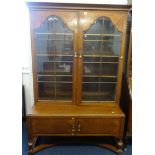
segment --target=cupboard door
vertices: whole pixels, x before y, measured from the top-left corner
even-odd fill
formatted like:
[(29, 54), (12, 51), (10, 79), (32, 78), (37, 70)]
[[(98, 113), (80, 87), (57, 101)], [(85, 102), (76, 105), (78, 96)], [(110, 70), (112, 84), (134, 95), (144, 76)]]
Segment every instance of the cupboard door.
[(109, 135), (109, 136), (114, 134), (119, 135), (121, 130), (121, 125), (123, 124), (123, 120), (120, 118), (78, 118), (77, 123), (78, 121), (77, 126), (77, 134), (84, 135)]
[(46, 118), (42, 117), (36, 117), (31, 120), (32, 124), (31, 123), (32, 129), (33, 134), (38, 135), (63, 135), (61, 134), (70, 135), (74, 135), (74, 120), (73, 120), (70, 118), (58, 118), (44, 117)]
[(119, 20), (122, 21), (125, 19), (121, 18), (121, 15), (116, 13), (114, 17), (110, 12), (95, 11), (97, 12), (89, 11), (80, 11), (80, 29), (79, 38), (80, 42), (79, 43), (79, 65), (78, 67), (80, 75), (79, 81), (78, 94), (79, 102), (92, 103), (115, 102), (119, 97), (119, 91), (120, 87), (123, 61), (122, 61), (124, 50), (123, 52), (122, 39), (125, 40), (121, 31), (125, 30), (120, 27), (116, 25), (119, 24)]
[(75, 82), (77, 59), (74, 52), (77, 50), (77, 42), (76, 38), (77, 34), (77, 13), (75, 12), (59, 10), (55, 11), (50, 11), (37, 11), (31, 12), (31, 16), (33, 21), (33, 26), (32, 24), (33, 30), (34, 44), (33, 48), (34, 58), (36, 63), (34, 65), (35, 69), (35, 73), (36, 95), (38, 101), (49, 101), (54, 103), (57, 102), (75, 102), (76, 98), (76, 82)]

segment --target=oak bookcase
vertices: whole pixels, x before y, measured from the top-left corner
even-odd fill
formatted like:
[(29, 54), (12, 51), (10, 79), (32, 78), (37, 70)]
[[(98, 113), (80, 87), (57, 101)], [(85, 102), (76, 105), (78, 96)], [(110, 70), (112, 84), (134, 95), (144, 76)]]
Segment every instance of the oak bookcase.
[(123, 146), (122, 138), (123, 138), (125, 116), (119, 106), (120, 99), (122, 75), (124, 56), (126, 33), (126, 28), (128, 11), (131, 6), (125, 5), (103, 5), (81, 4), (44, 3), (30, 2), (26, 4), (29, 6), (30, 18), (31, 41), (32, 53), (33, 74), (34, 92), (34, 105), (27, 117), (28, 137), (29, 155), (43, 148), (52, 146), (48, 144), (44, 144), (40, 146), (35, 146), (37, 137), (46, 136), (86, 136), (111, 136), (116, 138), (116, 145), (112, 146), (108, 144), (102, 144), (106, 147), (121, 154)]

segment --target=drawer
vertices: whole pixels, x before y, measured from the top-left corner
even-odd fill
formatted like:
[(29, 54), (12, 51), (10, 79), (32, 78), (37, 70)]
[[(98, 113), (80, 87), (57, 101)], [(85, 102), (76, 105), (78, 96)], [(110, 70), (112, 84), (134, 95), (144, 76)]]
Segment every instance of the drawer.
[(122, 126), (124, 123), (124, 119), (118, 118), (80, 118), (77, 120), (78, 126), (77, 124), (78, 128), (78, 132), (81, 136), (82, 134), (85, 135), (97, 134), (104, 135), (114, 135), (112, 134), (119, 135), (121, 132), (122, 134)]
[(34, 118), (35, 117), (31, 118), (31, 128), (32, 134), (37, 135), (79, 135), (83, 136), (88, 135), (92, 136), (99, 135), (119, 135), (117, 136), (122, 135), (123, 131), (124, 119), (120, 117), (116, 118), (117, 117), (101, 118), (87, 118), (83, 117), (81, 118), (77, 117), (73, 118), (73, 117), (66, 118), (62, 117), (63, 118), (47, 117), (38, 117)]
[(37, 118), (33, 118), (31, 119), (31, 123), (32, 133), (34, 134), (43, 135), (47, 135), (45, 134), (49, 135), (64, 134), (71, 134), (69, 135), (73, 134), (73, 131), (74, 119), (70, 118), (56, 118), (46, 117), (44, 118), (41, 117)]

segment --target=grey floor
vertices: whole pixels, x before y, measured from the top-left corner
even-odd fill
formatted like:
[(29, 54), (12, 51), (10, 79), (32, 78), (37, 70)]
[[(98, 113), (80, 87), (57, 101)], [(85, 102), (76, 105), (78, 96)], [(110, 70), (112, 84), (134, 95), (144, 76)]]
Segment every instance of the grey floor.
[[(35, 155), (116, 155), (116, 153), (114, 153), (111, 151), (104, 148), (98, 147), (99, 146), (85, 145), (63, 145), (61, 146), (57, 146), (46, 149), (43, 150), (34, 154)], [(23, 134), (22, 135), (22, 147), (23, 147), (22, 151), (22, 155), (28, 155), (27, 144), (27, 137), (25, 124), (23, 124), (22, 129)], [(121, 155), (132, 155), (132, 146), (131, 141), (129, 141), (127, 147), (127, 151), (126, 151)]]

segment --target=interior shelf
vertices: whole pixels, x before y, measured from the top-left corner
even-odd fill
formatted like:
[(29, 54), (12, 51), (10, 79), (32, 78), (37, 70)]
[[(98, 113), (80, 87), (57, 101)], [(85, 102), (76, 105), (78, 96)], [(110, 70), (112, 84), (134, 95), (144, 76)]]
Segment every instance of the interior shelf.
[(85, 39), (84, 42), (120, 42), (120, 40), (89, 40)]
[(120, 62), (82, 62), (85, 64), (95, 64), (93, 63), (100, 64), (118, 64)]
[(58, 83), (58, 84), (61, 83), (71, 83), (73, 82), (63, 81), (38, 81), (38, 83), (55, 83), (53, 84)]
[(57, 33), (45, 32), (37, 32), (34, 34), (39, 35), (41, 34), (46, 35), (71, 35), (72, 36), (74, 34), (70, 33)]
[(111, 102), (113, 102), (115, 97), (111, 94), (109, 92), (99, 93), (85, 93), (87, 92), (83, 93), (82, 99), (84, 100), (82, 102), (88, 103), (87, 102), (91, 103), (92, 102), (96, 102), (101, 103), (106, 101)]
[(107, 78), (117, 78), (117, 76), (115, 75), (83, 75), (83, 77), (94, 77)]
[[(48, 71), (43, 71), (45, 72), (38, 72), (39, 76), (41, 74), (55, 76), (73, 76), (70, 74), (68, 74), (69, 72), (59, 72), (61, 71), (57, 72), (59, 71), (52, 72)], [(67, 73), (67, 74), (66, 74), (66, 73)]]
[(82, 34), (85, 36), (115, 36), (120, 37), (122, 35), (118, 34)]
[(40, 61), (38, 62), (51, 63), (72, 63), (72, 61)]
[(118, 82), (83, 82), (81, 83), (87, 84), (91, 83), (96, 84), (101, 84), (99, 83), (103, 84), (101, 83), (106, 84), (116, 84)]
[(36, 76), (49, 76), (56, 77), (54, 76), (59, 77), (63, 77), (61, 76), (68, 77), (72, 77), (72, 75), (64, 75), (60, 74), (62, 75), (57, 74), (55, 75), (56, 74), (53, 75), (49, 73), (40, 73)]
[[(83, 57), (117, 57), (118, 58), (120, 56), (116, 55), (106, 54), (102, 53), (104, 54), (97, 53), (95, 54), (83, 54)], [(92, 53), (93, 53), (93, 52), (92, 51)]]
[(73, 41), (73, 39), (36, 39), (39, 40), (46, 40), (49, 41), (47, 40), (59, 41)]
[(103, 95), (111, 95), (111, 92), (107, 91), (103, 91), (105, 92), (83, 92), (83, 95), (87, 95), (89, 96), (92, 95), (90, 96)]
[[(114, 58), (112, 57), (120, 58), (118, 57), (120, 56), (116, 55), (113, 54), (113, 55), (110, 53), (111, 54), (107, 53), (100, 54), (102, 53), (97, 53), (95, 52), (96, 53), (95, 55), (94, 52), (93, 52), (90, 52), (93, 54), (87, 54), (85, 54), (84, 52), (83, 57), (111, 57)], [(43, 56), (48, 57), (49, 56), (53, 56), (58, 57), (56, 56), (65, 57), (71, 57), (74, 55), (70, 54), (49, 54), (45, 52), (41, 53), (37, 53), (36, 56)], [(90, 53), (89, 51), (85, 53), (89, 53)]]
[[(49, 54), (46, 52), (41, 53), (35, 54), (38, 56), (45, 56), (46, 57), (50, 56), (54, 56), (57, 57), (55, 56), (66, 57), (72, 57), (74, 55), (70, 54)], [(53, 53), (54, 53), (54, 52), (53, 51)]]

